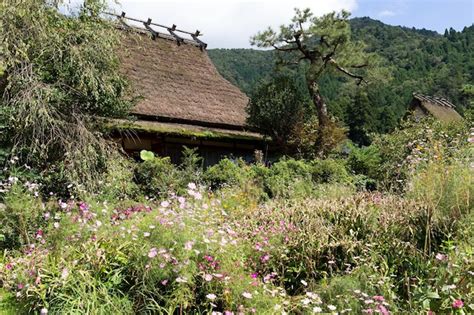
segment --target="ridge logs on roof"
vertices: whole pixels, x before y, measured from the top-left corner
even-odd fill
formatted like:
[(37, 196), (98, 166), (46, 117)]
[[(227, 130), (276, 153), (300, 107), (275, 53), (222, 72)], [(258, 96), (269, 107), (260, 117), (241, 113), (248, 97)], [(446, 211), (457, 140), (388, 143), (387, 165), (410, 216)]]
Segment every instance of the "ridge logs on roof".
[[(198, 29), (194, 33), (178, 29), (174, 23), (171, 27), (156, 23), (152, 23), (152, 19), (150, 18), (146, 21), (129, 17), (126, 17), (126, 13), (122, 12), (120, 15), (113, 13), (107, 12), (103, 13), (107, 15), (116, 17), (121, 23), (125, 28), (134, 28), (124, 21), (127, 20), (137, 22), (143, 24), (146, 30), (151, 33), (153, 41), (158, 37), (163, 37), (168, 38), (171, 36), (177, 42), (178, 46), (184, 43), (191, 43), (197, 46), (202, 50), (207, 49), (207, 43), (201, 41), (198, 37), (202, 35)], [(170, 35), (165, 34), (159, 32), (153, 29), (151, 26), (154, 26), (166, 29)], [(181, 33), (189, 35), (193, 39), (187, 39), (177, 34), (177, 33)]]
[(455, 105), (444, 98), (434, 96), (429, 96), (418, 93), (413, 93), (413, 97), (414, 97), (420, 101), (423, 101), (435, 104), (439, 106), (442, 106), (450, 108), (454, 108), (456, 107)]

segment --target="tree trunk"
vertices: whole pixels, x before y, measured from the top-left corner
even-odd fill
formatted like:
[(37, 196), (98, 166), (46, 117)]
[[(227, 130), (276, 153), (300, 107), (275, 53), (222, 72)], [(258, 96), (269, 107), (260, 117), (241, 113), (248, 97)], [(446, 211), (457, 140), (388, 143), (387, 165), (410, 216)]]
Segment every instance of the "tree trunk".
[(308, 87), (312, 100), (317, 112), (318, 120), (318, 127), (317, 136), (316, 140), (314, 144), (314, 151), (318, 157), (323, 157), (325, 153), (326, 143), (327, 140), (325, 134), (326, 134), (326, 130), (330, 123), (330, 121), (327, 110), (327, 106), (322, 97), (320, 93), (319, 86), (315, 80), (308, 80)]
[(308, 87), (311, 97), (312, 100), (316, 108), (318, 118), (319, 128), (321, 130), (327, 126), (329, 122), (329, 118), (327, 110), (327, 106), (322, 97), (319, 90), (319, 86), (316, 82), (312, 81), (314, 82), (308, 82)]

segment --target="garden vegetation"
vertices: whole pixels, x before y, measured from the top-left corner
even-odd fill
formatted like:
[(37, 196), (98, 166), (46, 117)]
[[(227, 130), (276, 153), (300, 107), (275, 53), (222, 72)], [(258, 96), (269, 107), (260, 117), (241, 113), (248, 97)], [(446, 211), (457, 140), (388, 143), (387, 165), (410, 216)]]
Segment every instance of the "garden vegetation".
[[(106, 140), (96, 117), (124, 116), (133, 102), (128, 98), (126, 80), (118, 74), (113, 48), (118, 38), (112, 27), (97, 15), (104, 7), (102, 1), (92, 1), (75, 16), (60, 15), (53, 1), (3, 2), (0, 6), (2, 33), (2, 144), (4, 163), (0, 184), (0, 314), (8, 314), (346, 314), (469, 314), (474, 312), (474, 244), (473, 182), (474, 158), (472, 121), (466, 120), (449, 125), (429, 119), (404, 121), (391, 134), (371, 135), (371, 144), (362, 147), (340, 136), (325, 148), (324, 156), (315, 158), (310, 121), (299, 126), (303, 143), (295, 143), (285, 126), (278, 126), (291, 151), (271, 163), (258, 158), (252, 163), (229, 157), (206, 169), (196, 149), (185, 147), (181, 165), (173, 165), (168, 158), (143, 150), (138, 162), (126, 156)], [(282, 91), (277, 83), (262, 88), (274, 92), (282, 108), (305, 98), (297, 93), (297, 83)], [(269, 118), (268, 108), (255, 114), (261, 121)], [(365, 135), (362, 124), (350, 132)], [(362, 93), (353, 102), (364, 103), (367, 96)], [(267, 94), (262, 93), (262, 107), (268, 105)], [(297, 111), (311, 110), (301, 102)]]

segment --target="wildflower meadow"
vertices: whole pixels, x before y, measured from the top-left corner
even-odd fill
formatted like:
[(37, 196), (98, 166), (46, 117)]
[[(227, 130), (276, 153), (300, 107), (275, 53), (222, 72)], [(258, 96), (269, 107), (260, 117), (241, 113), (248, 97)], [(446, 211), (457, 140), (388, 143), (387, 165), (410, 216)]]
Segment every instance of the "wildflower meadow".
[[(166, 160), (145, 153), (145, 161), (117, 166), (121, 176), (105, 178), (99, 192), (88, 192), (78, 187), (66, 187), (68, 198), (54, 191), (45, 192), (42, 185), (29, 179), (24, 166), (17, 165), (14, 157), (9, 163), (10, 175), (2, 184), (3, 203), (0, 211), (2, 256), (0, 262), (1, 314), (37, 313), (42, 314), (166, 314), (187, 313), (218, 314), (387, 314), (408, 313), (431, 314), (468, 314), (474, 311), (474, 280), (472, 189), (472, 149), (466, 128), (450, 134), (436, 125), (425, 139), (416, 136), (417, 130), (405, 131), (380, 140), (385, 143), (379, 161), (379, 165), (400, 159), (401, 153), (395, 150), (388, 152), (391, 144), (405, 143), (409, 165), (398, 168), (399, 176), (390, 175), (395, 188), (388, 190), (386, 174), (378, 178), (379, 189), (368, 190), (363, 186), (368, 175), (354, 174), (350, 166), (352, 157), (328, 160), (317, 165), (302, 161), (283, 160), (271, 166), (223, 162), (204, 171), (198, 167), (173, 168), (174, 176), (167, 170), (168, 190), (156, 185), (141, 189), (165, 175), (161, 171)], [(196, 181), (187, 181), (189, 169), (194, 169)]]

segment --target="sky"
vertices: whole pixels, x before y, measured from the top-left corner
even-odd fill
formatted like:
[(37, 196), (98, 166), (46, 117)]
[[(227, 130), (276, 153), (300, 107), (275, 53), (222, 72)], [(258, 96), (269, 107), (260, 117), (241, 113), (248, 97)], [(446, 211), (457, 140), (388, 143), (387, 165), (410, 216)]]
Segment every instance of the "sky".
[[(353, 17), (369, 16), (388, 24), (430, 29), (443, 33), (446, 28), (452, 27), (459, 30), (474, 23), (474, 0), (186, 0), (119, 0), (120, 5), (111, 5), (117, 13), (124, 11), (128, 16), (144, 20), (150, 18), (157, 23), (167, 25), (177, 24), (178, 28), (190, 31), (200, 30), (203, 35), (201, 39), (208, 44), (210, 48), (250, 48), (249, 38), (269, 26), (276, 28), (280, 25), (288, 23), (293, 15), (293, 8), (310, 8), (317, 16), (336, 10), (346, 9), (351, 12)], [(73, 4), (82, 1), (72, 0)]]

